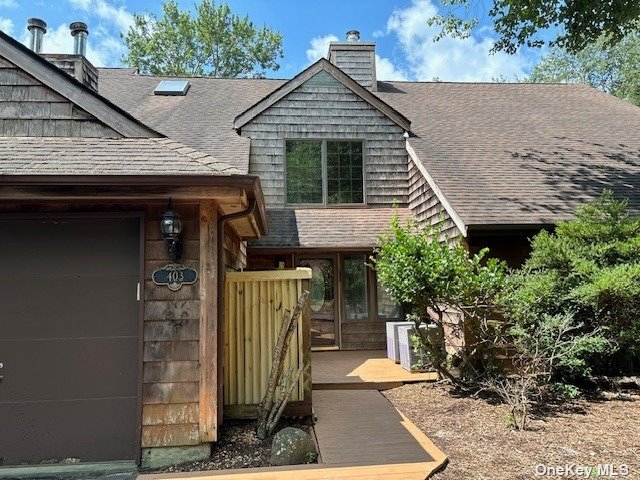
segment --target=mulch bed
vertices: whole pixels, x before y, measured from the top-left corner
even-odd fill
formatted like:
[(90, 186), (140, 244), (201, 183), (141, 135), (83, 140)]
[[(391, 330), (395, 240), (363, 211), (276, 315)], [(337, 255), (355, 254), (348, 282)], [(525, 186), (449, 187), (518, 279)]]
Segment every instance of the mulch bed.
[[(213, 444), (212, 455), (208, 460), (182, 464), (154, 470), (153, 473), (183, 472), (246, 468), (265, 467), (269, 466), (269, 461), (273, 436), (263, 441), (257, 438), (255, 430), (256, 421), (239, 421), (227, 420), (221, 428), (219, 440)], [(282, 419), (277, 431), (288, 426), (300, 428), (313, 435), (312, 427), (294, 420)]]
[(563, 466), (569, 464), (584, 466), (595, 466), (600, 463), (627, 464), (630, 471), (628, 478), (640, 478), (640, 396), (631, 394), (618, 395), (608, 394), (595, 395), (562, 405), (547, 405), (543, 413), (532, 420), (528, 431), (515, 431), (508, 428), (506, 422), (508, 407), (491, 400), (457, 395), (448, 386), (429, 384), (412, 384), (383, 392), (388, 399), (426, 434), (450, 458), (447, 468), (432, 477), (437, 480), (515, 480), (536, 478), (535, 465)]

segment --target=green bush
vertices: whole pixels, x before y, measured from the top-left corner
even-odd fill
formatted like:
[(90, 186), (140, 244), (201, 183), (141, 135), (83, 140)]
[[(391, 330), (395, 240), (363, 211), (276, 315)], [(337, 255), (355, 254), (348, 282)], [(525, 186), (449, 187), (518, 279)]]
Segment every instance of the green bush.
[(598, 200), (579, 207), (574, 220), (559, 223), (554, 232), (543, 231), (533, 238), (531, 255), (522, 268), (510, 275), (500, 300), (508, 318), (516, 323), (515, 332), (523, 335), (559, 316), (572, 315), (575, 325), (568, 334), (570, 340), (577, 345), (564, 364), (557, 365), (557, 377), (567, 382), (591, 373), (608, 374), (629, 373), (638, 368), (640, 328), (640, 221), (627, 214), (627, 200), (615, 200), (611, 191), (605, 191)]
[[(441, 230), (434, 227), (421, 229), (413, 221), (401, 226), (399, 219), (394, 217), (391, 224), (391, 231), (380, 238), (380, 245), (371, 259), (379, 279), (395, 301), (403, 305), (417, 324), (424, 322), (434, 322), (440, 331), (435, 338), (456, 337), (454, 343), (466, 337), (467, 345), (455, 353), (460, 359), (459, 368), (464, 379), (477, 375), (478, 371), (486, 368), (485, 361), (490, 356), (486, 351), (490, 346), (482, 332), (472, 330), (485, 328), (494, 306), (494, 300), (504, 281), (506, 273), (504, 263), (494, 258), (487, 258), (488, 249), (483, 250), (470, 258), (466, 249), (458, 241), (441, 242)], [(420, 340), (431, 356), (435, 368), (443, 375), (453, 379), (447, 367), (447, 362), (442, 353), (442, 345), (431, 345), (431, 340), (418, 329)], [(465, 331), (465, 323), (453, 321), (449, 314), (453, 311), (473, 320), (466, 323), (471, 331)], [(469, 344), (470, 337), (478, 340)]]

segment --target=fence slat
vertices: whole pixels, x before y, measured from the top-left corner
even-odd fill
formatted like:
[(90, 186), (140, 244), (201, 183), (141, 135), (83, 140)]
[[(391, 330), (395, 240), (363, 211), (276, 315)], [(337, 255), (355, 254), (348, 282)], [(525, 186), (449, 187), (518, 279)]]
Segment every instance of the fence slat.
[[(273, 351), (284, 312), (293, 310), (304, 288), (308, 288), (308, 281), (311, 277), (311, 269), (250, 272), (230, 272), (226, 278), (225, 320), (224, 371), (225, 393), (224, 398), (225, 406), (236, 406), (244, 418), (248, 418), (248, 412), (260, 402), (266, 390), (272, 362)], [(310, 360), (310, 334), (304, 330), (310, 328), (310, 309), (304, 308), (285, 359), (285, 371), (291, 366), (293, 373), (303, 365), (303, 372), (290, 397), (290, 402), (298, 402), (308, 406), (309, 414), (311, 406), (311, 392), (307, 385), (309, 381), (311, 369)]]

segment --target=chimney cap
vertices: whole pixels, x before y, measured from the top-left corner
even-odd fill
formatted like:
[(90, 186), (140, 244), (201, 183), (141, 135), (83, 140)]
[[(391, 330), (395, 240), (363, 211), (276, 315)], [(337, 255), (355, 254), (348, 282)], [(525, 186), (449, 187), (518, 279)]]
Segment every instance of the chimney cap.
[(27, 23), (27, 27), (30, 32), (34, 29), (39, 29), (43, 31), (43, 33), (46, 33), (46, 29), (47, 25), (45, 21), (41, 19), (37, 18), (30, 18)]
[(357, 30), (351, 30), (346, 33), (346, 40), (352, 42), (356, 42), (360, 40), (360, 32)]
[(83, 32), (87, 34), (88, 36), (88, 27), (86, 23), (82, 22), (72, 22), (69, 27), (71, 31), (71, 36), (75, 36), (79, 33)]

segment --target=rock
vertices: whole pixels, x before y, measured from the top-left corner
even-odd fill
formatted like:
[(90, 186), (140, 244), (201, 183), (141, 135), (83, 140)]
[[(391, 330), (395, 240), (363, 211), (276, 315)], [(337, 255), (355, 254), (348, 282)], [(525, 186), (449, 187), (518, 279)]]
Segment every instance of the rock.
[(317, 454), (314, 441), (308, 433), (298, 428), (286, 427), (277, 433), (274, 437), (271, 450), (270, 460), (270, 464), (274, 466), (293, 465), (311, 463), (316, 460)]

